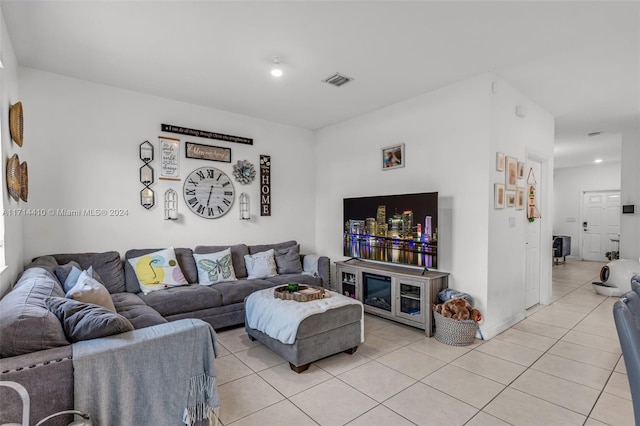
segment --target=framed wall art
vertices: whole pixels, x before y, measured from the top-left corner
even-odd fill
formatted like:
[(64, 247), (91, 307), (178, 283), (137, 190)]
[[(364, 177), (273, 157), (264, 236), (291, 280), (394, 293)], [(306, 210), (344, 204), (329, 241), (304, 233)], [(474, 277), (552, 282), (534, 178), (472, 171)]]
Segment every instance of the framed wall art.
[(160, 161), (160, 179), (167, 180), (179, 180), (179, 145), (180, 139), (165, 137), (160, 136), (159, 139)]
[(516, 204), (515, 206), (516, 210), (523, 210), (524, 208), (524, 188), (522, 187), (518, 187), (516, 193)]
[(524, 162), (519, 162), (518, 160), (517, 165), (517, 175), (518, 179), (523, 179), (524, 177)]
[(231, 150), (230, 148), (207, 145), (199, 144), (191, 142), (186, 142), (186, 158), (199, 159), (222, 162), (231, 163)]
[(503, 153), (499, 152), (497, 152), (496, 155), (496, 170), (499, 171), (504, 171), (505, 169), (505, 157)]
[(399, 144), (382, 148), (382, 169), (386, 170), (404, 167), (405, 165), (405, 146), (403, 142)]
[(506, 157), (506, 165), (505, 163), (506, 171), (506, 189), (510, 191), (515, 191), (517, 187), (517, 177), (518, 169), (517, 171), (518, 163), (517, 158), (511, 157)]
[(514, 207), (516, 203), (516, 194), (514, 193), (507, 193), (506, 196), (506, 206), (509, 207)]
[(505, 185), (501, 183), (495, 183), (494, 186), (494, 192), (495, 206), (494, 204), (495, 209), (504, 209), (505, 207)]

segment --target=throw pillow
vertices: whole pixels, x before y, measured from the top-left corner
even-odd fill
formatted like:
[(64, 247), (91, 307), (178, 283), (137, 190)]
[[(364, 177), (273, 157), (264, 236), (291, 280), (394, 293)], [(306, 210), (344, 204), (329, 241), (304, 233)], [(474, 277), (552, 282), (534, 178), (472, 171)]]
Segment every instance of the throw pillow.
[(300, 244), (286, 248), (275, 249), (274, 254), (278, 274), (299, 274), (303, 272), (302, 265), (300, 258)]
[[(57, 266), (55, 270), (55, 274), (61, 284), (64, 284), (70, 274), (73, 270), (73, 268), (77, 269), (81, 271), (82, 269), (78, 263), (74, 261), (71, 261), (66, 264)], [(77, 281), (77, 276), (76, 279)]]
[(173, 246), (169, 248), (134, 258), (128, 259), (128, 261), (134, 270), (141, 289), (144, 294), (174, 286), (189, 285), (181, 270), (176, 257)]
[[(67, 274), (67, 278), (62, 282), (64, 291), (66, 293), (77, 284), (77, 282), (82, 272), (82, 269), (73, 265), (71, 271)], [(92, 265), (86, 270), (89, 276), (90, 276), (101, 284), (104, 285), (104, 284), (99, 275), (94, 271)], [(74, 261), (69, 263), (75, 263)]]
[(81, 272), (75, 285), (67, 291), (65, 296), (70, 299), (87, 303), (92, 303), (104, 307), (112, 312), (116, 312), (111, 296), (106, 288), (101, 283), (91, 276), (91, 270)]
[(62, 324), (64, 332), (70, 342), (74, 343), (79, 341), (93, 339), (122, 333), (134, 330), (133, 325), (124, 317), (97, 305), (58, 297), (49, 297), (44, 300), (47, 307), (59, 320)]
[(277, 275), (277, 267), (274, 258), (274, 249), (271, 249), (264, 252), (257, 253), (252, 255), (244, 255), (245, 262), (248, 273), (248, 279), (268, 278)]
[(195, 259), (198, 272), (198, 280), (199, 284), (213, 284), (225, 281), (234, 281), (237, 279), (235, 273), (232, 261), (232, 257), (230, 248), (217, 253), (199, 254), (195, 254), (193, 255)]

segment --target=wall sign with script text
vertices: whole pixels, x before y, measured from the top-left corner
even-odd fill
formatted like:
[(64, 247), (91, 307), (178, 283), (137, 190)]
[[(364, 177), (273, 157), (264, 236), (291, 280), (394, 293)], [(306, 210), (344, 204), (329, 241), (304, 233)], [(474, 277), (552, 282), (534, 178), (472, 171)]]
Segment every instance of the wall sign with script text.
[(271, 216), (271, 163), (270, 156), (264, 155), (260, 155), (260, 216)]
[(209, 131), (193, 129), (167, 124), (161, 124), (161, 129), (163, 132), (167, 132), (180, 134), (203, 138), (220, 140), (230, 142), (240, 143), (242, 144), (253, 145), (253, 139), (237, 136), (228, 135)]
[(206, 145), (190, 142), (186, 142), (186, 148), (185, 152), (186, 158), (200, 159), (214, 161), (231, 163), (231, 149), (229, 148)]
[(179, 180), (179, 139), (165, 137), (159, 136), (159, 142), (160, 158), (161, 162), (160, 169), (160, 179), (169, 180)]

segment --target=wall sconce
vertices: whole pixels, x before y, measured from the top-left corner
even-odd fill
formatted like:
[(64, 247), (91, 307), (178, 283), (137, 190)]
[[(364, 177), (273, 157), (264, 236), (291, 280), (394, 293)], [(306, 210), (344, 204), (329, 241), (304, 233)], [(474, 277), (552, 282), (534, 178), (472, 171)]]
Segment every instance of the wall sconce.
[(178, 220), (177, 203), (177, 193), (172, 189), (168, 189), (165, 193), (164, 198), (165, 196), (164, 203), (164, 208), (165, 220)]
[(241, 193), (239, 197), (240, 219), (243, 220), (249, 220), (250, 218), (249, 197), (247, 193)]

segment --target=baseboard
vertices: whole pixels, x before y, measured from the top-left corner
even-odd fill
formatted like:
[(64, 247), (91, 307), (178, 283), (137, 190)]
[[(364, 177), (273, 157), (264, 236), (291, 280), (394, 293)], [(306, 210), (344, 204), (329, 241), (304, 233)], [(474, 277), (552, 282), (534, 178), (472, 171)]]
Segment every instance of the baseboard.
[(521, 312), (503, 321), (498, 324), (491, 326), (493, 327), (486, 328), (480, 323), (479, 328), (485, 340), (489, 340), (502, 332), (506, 330), (515, 324), (525, 319), (526, 317), (526, 312)]

